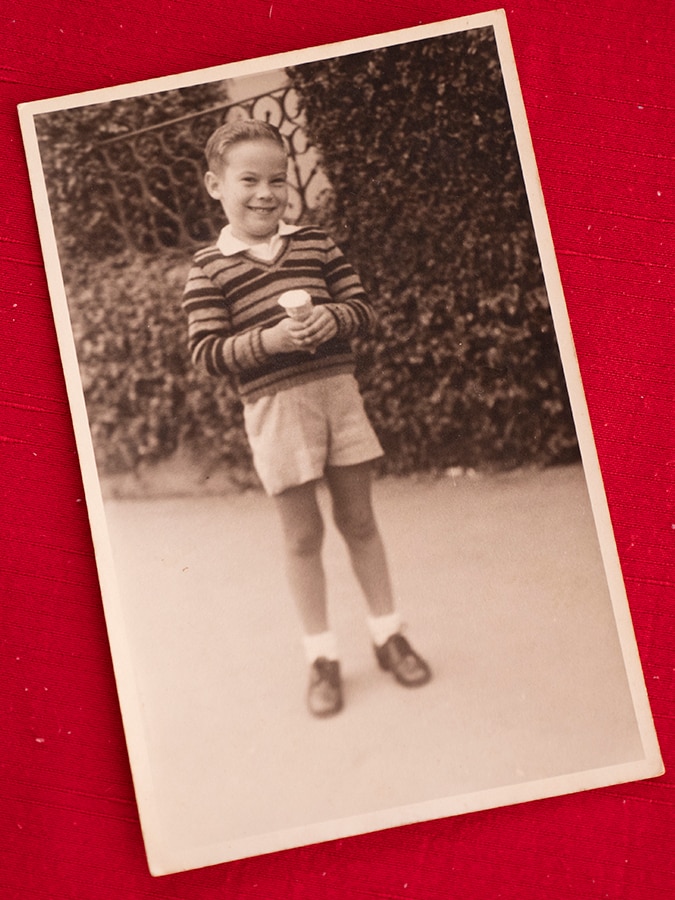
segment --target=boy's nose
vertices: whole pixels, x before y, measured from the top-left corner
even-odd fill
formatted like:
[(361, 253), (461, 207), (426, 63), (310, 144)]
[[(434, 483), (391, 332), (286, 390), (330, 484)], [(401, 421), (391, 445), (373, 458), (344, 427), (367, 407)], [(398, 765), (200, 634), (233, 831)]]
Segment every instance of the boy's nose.
[(264, 182), (259, 182), (258, 186), (257, 193), (259, 197), (269, 197), (273, 196), (273, 193), (271, 187), (268, 183)]

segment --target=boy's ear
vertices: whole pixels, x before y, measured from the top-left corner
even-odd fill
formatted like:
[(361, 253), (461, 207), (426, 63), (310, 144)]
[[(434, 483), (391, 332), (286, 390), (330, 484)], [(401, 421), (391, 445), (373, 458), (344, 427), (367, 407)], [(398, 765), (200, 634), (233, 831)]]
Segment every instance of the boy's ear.
[(219, 179), (215, 173), (211, 171), (207, 171), (204, 178), (205, 187), (210, 196), (215, 199), (220, 199), (220, 183)]

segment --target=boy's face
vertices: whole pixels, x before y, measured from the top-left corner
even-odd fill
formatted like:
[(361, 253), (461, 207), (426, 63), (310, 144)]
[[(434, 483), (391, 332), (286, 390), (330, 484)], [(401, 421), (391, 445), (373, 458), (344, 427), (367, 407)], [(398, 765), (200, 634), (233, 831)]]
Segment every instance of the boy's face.
[(241, 140), (229, 149), (225, 164), (216, 172), (210, 171), (206, 173), (205, 184), (210, 196), (220, 201), (235, 237), (250, 244), (254, 244), (266, 240), (276, 233), (279, 221), (286, 210), (288, 199), (287, 176), (287, 157), (284, 149), (271, 140)]

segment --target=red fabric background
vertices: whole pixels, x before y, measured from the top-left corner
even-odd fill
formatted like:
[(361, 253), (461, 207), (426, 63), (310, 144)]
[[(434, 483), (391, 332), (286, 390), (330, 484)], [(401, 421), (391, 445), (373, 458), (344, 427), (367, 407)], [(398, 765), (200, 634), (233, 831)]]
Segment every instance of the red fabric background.
[[(654, 900), (675, 896), (673, 777), (669, 770), (661, 779), (403, 828), (157, 879), (147, 873), (122, 731), (77, 460), (15, 108), (19, 103), (426, 23), (491, 8), (475, 0), (341, 0), (238, 0), (234, 3), (199, 0), (5, 0), (0, 8), (2, 312), (0, 339), (0, 448), (2, 453), (0, 559), (2, 750), (0, 756), (0, 893), (7, 898), (172, 898), (407, 898), (598, 898)], [(675, 754), (674, 475), (674, 398), (675, 102), (675, 4), (669, 0), (519, 0), (506, 7), (510, 28), (648, 687), (666, 766)]]

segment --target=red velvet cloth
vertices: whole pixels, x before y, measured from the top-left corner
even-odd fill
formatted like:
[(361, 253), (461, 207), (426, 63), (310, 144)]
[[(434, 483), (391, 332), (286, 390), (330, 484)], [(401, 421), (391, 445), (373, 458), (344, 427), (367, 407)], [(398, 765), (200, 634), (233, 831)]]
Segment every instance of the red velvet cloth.
[[(0, 10), (2, 234), (2, 328), (0, 332), (0, 449), (2, 453), (0, 551), (2, 744), (0, 763), (0, 895), (6, 898), (76, 898), (82, 900), (237, 898), (467, 898), (595, 898), (664, 900), (675, 895), (673, 777), (669, 771), (660, 779), (382, 832), (157, 879), (147, 872), (121, 724), (77, 459), (16, 112), (17, 103), (138, 80), (480, 12), (491, 6), (474, 0), (341, 0), (241, 0), (222, 4), (204, 0), (5, 0)], [(506, 9), (644, 670), (666, 767), (675, 753), (674, 479), (675, 243), (675, 5), (669, 0), (515, 1)]]

